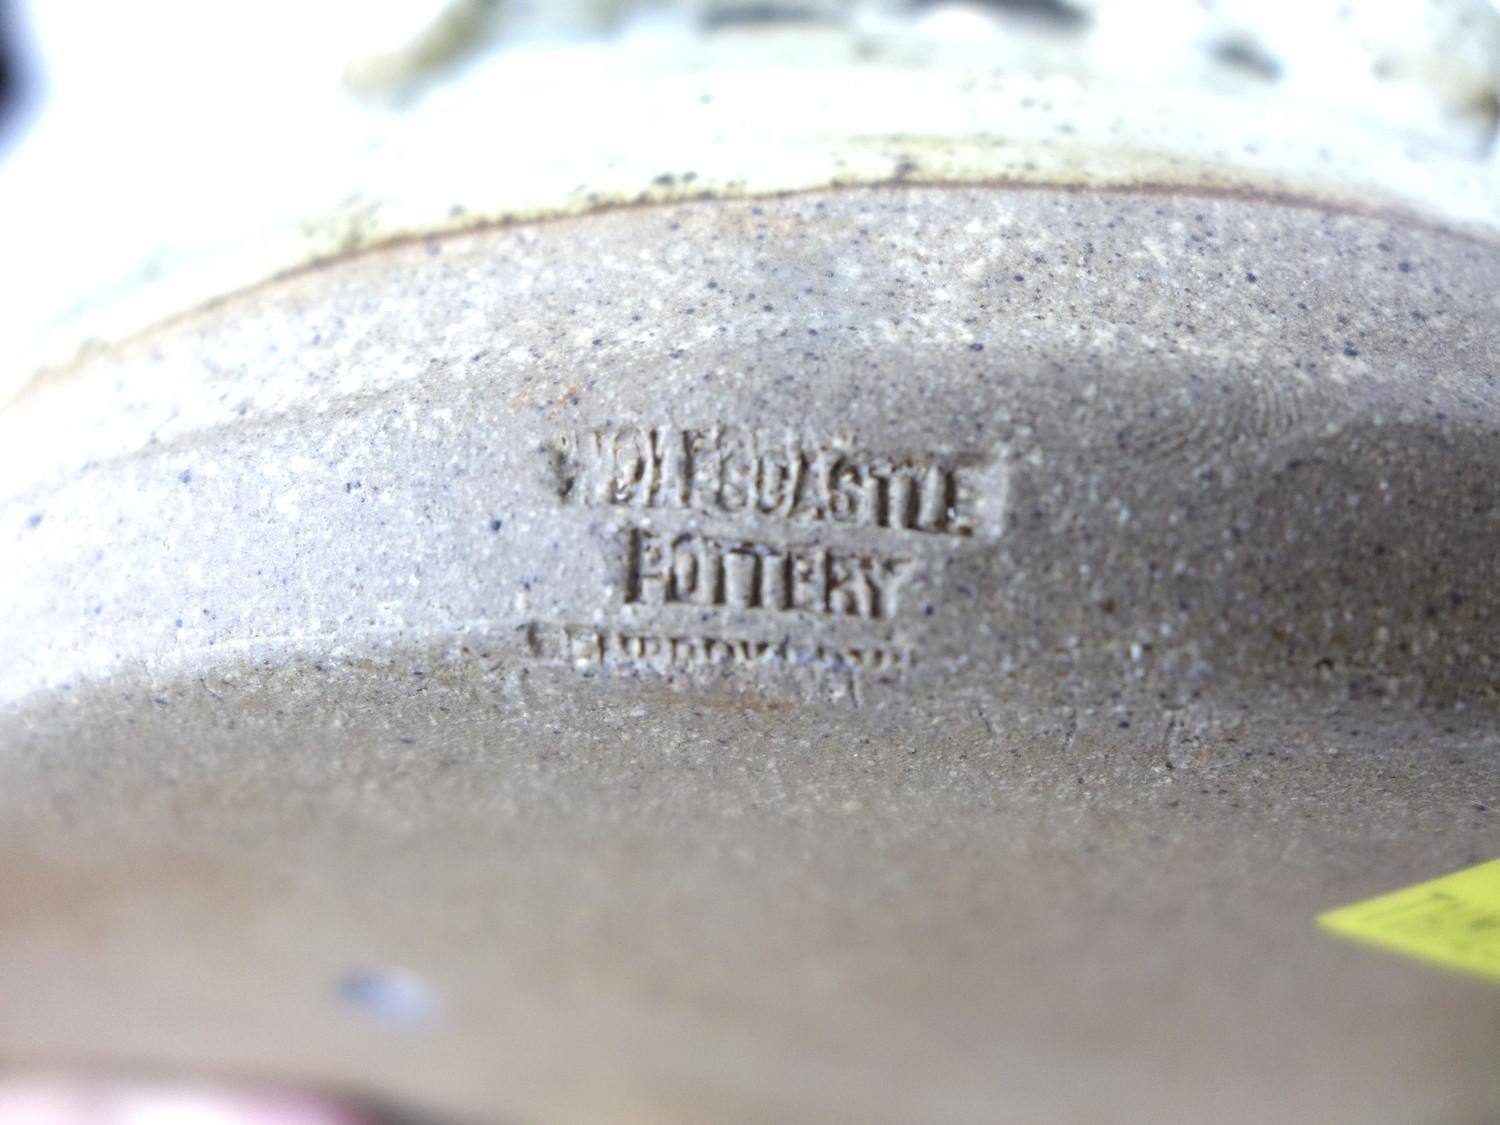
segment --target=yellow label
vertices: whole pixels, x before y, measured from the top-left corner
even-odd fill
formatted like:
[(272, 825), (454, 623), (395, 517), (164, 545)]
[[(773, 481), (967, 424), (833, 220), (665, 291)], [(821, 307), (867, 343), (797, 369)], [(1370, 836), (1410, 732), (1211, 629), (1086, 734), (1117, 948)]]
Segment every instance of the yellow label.
[(1500, 859), (1322, 914), (1317, 921), (1324, 929), (1344, 937), (1385, 948), (1430, 963), (1475, 974), (1500, 982)]

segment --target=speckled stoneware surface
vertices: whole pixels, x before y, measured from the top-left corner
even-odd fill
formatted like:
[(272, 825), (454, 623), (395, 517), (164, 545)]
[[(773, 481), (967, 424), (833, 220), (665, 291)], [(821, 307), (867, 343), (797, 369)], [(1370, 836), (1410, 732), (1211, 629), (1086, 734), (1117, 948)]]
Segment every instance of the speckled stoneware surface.
[(1077, 671), (1112, 689), (1144, 688), (1176, 704), (1228, 685), (1269, 683), (1338, 698), (1354, 693), (1427, 703), (1489, 703), (1497, 681), (1495, 377), (1500, 285), (1495, 246), (1421, 224), (1220, 195), (885, 186), (754, 201), (663, 206), (409, 242), (290, 278), (139, 338), (20, 399), (4, 417), (4, 443), (36, 483), (6, 503), (14, 639), (0, 674), (6, 698), (143, 662), (163, 670), (252, 655), (259, 642), (325, 655), (372, 645), (449, 644), (494, 649), (493, 659), (590, 664), (584, 674), (785, 703), (843, 696), (875, 710), (904, 709), (914, 697), (994, 700), (1046, 689)]
[[(330, 1082), (476, 1119), (1198, 1120), (1479, 1121), (1500, 1113), (1500, 996), (1483, 986), (1331, 944), (1311, 927), (1316, 911), (1496, 853), (1497, 325), (1500, 255), (1491, 241), (1421, 221), (1232, 194), (896, 185), (657, 206), (405, 241), (230, 298), (34, 386), (3, 414), (0, 444), (30, 465), (32, 483), (2, 503), (7, 645), (0, 662), (5, 923), (0, 928), (0, 1033), (7, 1058), (172, 1064)], [(399, 966), (422, 983), (421, 1017), (341, 1001), (338, 982), (370, 967)]]
[[(1481, 2), (1170, 5), (1144, 38), (1135, 6), (1092, 0), (1075, 5), (992, 5), (992, 38), (941, 38), (928, 6), (860, 5), (905, 21), (775, 26), (501, 54), (443, 85), (398, 51), (364, 76), (433, 86), (400, 111), (356, 105), (275, 49), (300, 113), (267, 131), (264, 57), (249, 49), (256, 105), (194, 134), (127, 128), (128, 159), (92, 132), (75, 139), (109, 189), (25, 155), (7, 171), (3, 240), (18, 270), (0, 337), (0, 1065), (111, 1067), (330, 1086), (458, 1122), (768, 1121), (1477, 1123), (1500, 1119), (1500, 990), (1332, 941), (1313, 927), (1319, 911), (1500, 856), (1500, 176), (1494, 154), (1496, 11)], [(454, 12), (608, 20), (636, 4), (476, 5)], [(122, 120), (154, 118), (122, 80)]]

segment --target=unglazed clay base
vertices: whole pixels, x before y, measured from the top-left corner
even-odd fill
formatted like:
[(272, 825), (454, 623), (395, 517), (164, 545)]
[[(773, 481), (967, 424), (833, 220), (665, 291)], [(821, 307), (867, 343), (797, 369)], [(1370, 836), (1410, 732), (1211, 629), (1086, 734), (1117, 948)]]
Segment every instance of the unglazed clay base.
[(1500, 853), (1496, 719), (1500, 490), (1500, 247), (1435, 221), (1245, 192), (895, 183), (758, 198), (650, 204), (405, 240), (296, 272), (167, 323), (36, 382), (0, 416), (9, 493), (0, 504), (0, 567), (10, 580), (0, 678), (0, 1045), (6, 1057), (217, 1069), (346, 1087), (474, 1120), (1479, 1121), (1500, 1113), (1500, 996), (1481, 985), (1333, 943), (1312, 927), (1318, 911)]

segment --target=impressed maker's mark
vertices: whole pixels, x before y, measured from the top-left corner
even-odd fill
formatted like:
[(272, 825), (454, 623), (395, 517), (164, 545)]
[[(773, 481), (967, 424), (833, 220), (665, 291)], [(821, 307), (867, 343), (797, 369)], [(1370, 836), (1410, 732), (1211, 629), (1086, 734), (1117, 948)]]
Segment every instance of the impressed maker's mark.
[(740, 610), (795, 612), (870, 620), (888, 620), (895, 617), (899, 588), (915, 567), (914, 560), (856, 551), (843, 551), (810, 544), (789, 544), (688, 533), (673, 535), (633, 527), (629, 532), (624, 603), (651, 606), (679, 604)]
[(798, 524), (828, 524), (967, 537), (974, 533), (973, 507), (975, 496), (965, 473), (973, 459), (942, 455), (884, 456), (858, 451), (845, 442), (811, 443), (796, 436), (720, 425), (701, 428), (608, 427), (564, 436), (554, 446), (558, 490), (565, 503), (593, 506), (610, 505), (639, 510), (684, 510), (711, 515), (756, 516)]
[(771, 641), (697, 632), (679, 634), (643, 632), (584, 625), (549, 626), (532, 623), (525, 631), (526, 648), (532, 657), (567, 665), (584, 672), (627, 669), (689, 680), (716, 674), (768, 673), (789, 684), (804, 700), (830, 699), (860, 704), (866, 684), (898, 685), (905, 682), (913, 661), (913, 653), (898, 645), (837, 645), (798, 641), (786, 636)]
[[(548, 444), (554, 484), (563, 506), (611, 510), (623, 568), (610, 576), (606, 595), (615, 605), (592, 625), (532, 623), (528, 631), (531, 655), (579, 668), (654, 674), (685, 682), (749, 675), (814, 685), (819, 696), (830, 682), (844, 685), (835, 695), (858, 702), (866, 684), (904, 685), (918, 659), (907, 632), (919, 627), (915, 603), (931, 614), (931, 573), (956, 547), (998, 534), (1005, 495), (1003, 468), (993, 460), (952, 453), (901, 455), (872, 453), (847, 440), (810, 442), (797, 435), (722, 425), (688, 427), (628, 425), (565, 434)], [(925, 598), (908, 596), (923, 584)]]

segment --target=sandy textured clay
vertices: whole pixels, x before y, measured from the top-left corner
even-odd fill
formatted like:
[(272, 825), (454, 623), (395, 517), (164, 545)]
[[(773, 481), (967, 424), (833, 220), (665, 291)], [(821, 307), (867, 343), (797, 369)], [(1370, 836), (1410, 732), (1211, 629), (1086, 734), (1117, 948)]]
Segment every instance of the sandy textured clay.
[[(403, 242), (292, 275), (197, 312), (34, 385), (0, 416), (5, 479), (24, 481), (0, 502), (0, 567), (12, 580), (0, 666), (0, 853), (19, 875), (0, 884), (0, 1044), (12, 1057), (119, 1056), (315, 1077), (478, 1117), (956, 1120), (1122, 1120), (1331, 1121), (1481, 1120), (1500, 1111), (1494, 993), (1329, 943), (1311, 929), (1316, 911), (1500, 852), (1496, 746), (1500, 249), (1420, 221), (1234, 195), (892, 185), (743, 201), (650, 206)], [(341, 1005), (336, 983), (361, 967), (390, 964), (416, 974), (434, 996), (432, 1015), (395, 1036)]]

